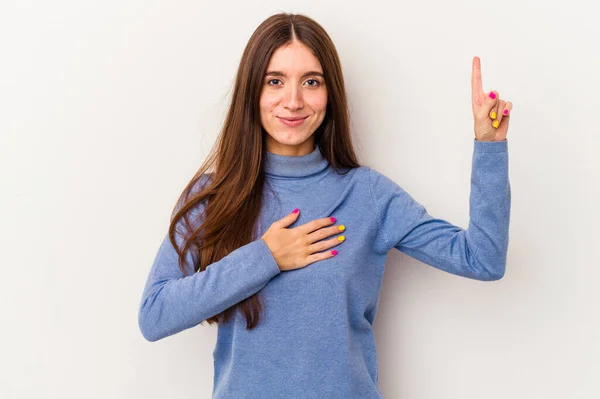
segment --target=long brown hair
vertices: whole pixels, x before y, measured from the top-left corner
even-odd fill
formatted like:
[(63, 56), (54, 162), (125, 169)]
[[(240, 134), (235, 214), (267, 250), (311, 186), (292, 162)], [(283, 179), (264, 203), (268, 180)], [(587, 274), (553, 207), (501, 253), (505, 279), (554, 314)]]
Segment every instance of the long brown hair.
[[(316, 22), (309, 17), (297, 14), (280, 13), (267, 18), (253, 33), (246, 46), (239, 64), (228, 113), (216, 142), (207, 158), (183, 191), (172, 213), (168, 237), (179, 255), (179, 267), (185, 275), (186, 254), (192, 255), (195, 272), (202, 271), (234, 250), (256, 239), (256, 223), (259, 217), (265, 179), (263, 165), (264, 138), (265, 132), (261, 124), (259, 102), (267, 66), (273, 53), (280, 47), (296, 40), (308, 47), (319, 61), (323, 69), (328, 94), (326, 114), (322, 123), (314, 133), (316, 145), (335, 170), (360, 166), (356, 157), (351, 140), (346, 92), (339, 58), (335, 47), (326, 31)], [(262, 305), (257, 293), (205, 321), (210, 324), (228, 321), (236, 307), (244, 314), (248, 330), (254, 328), (259, 321)], [(175, 238), (176, 226), (182, 219), (185, 224), (182, 248), (178, 248)], [(203, 208), (201, 213), (190, 223), (190, 219), (199, 208)]]

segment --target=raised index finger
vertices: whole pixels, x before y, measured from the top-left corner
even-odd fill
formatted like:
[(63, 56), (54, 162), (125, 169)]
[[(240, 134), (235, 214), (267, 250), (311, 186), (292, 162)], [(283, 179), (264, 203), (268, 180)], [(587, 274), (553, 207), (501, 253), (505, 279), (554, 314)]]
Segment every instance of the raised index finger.
[(481, 65), (479, 57), (475, 56), (472, 63), (472, 75), (471, 79), (472, 89), (472, 99), (475, 104), (481, 105), (481, 101), (485, 96), (483, 89), (481, 71)]

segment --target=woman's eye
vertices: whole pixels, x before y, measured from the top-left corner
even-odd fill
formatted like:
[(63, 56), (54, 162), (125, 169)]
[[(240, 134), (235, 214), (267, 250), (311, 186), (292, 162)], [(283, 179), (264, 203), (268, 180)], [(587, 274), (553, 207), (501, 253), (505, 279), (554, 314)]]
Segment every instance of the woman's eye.
[(271, 84), (271, 82), (275, 81), (279, 81), (279, 79), (271, 79), (266, 83)]
[(315, 83), (313, 84), (309, 84), (309, 86), (311, 86), (315, 87), (319, 85), (321, 83), (318, 80), (314, 79), (310, 79), (306, 82), (311, 82), (311, 81)]

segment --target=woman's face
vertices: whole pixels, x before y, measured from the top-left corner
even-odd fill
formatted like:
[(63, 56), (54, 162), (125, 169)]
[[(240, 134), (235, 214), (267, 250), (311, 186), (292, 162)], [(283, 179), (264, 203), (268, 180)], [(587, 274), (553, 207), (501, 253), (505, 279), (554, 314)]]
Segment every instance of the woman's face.
[[(314, 148), (314, 133), (324, 119), (327, 105), (327, 91), (321, 66), (317, 59), (306, 46), (299, 42), (293, 42), (276, 50), (271, 58), (264, 78), (260, 100), (261, 123), (267, 133), (266, 140), (266, 148), (268, 152), (283, 155), (299, 156), (309, 154)], [(288, 120), (289, 118), (302, 119), (295, 121)]]

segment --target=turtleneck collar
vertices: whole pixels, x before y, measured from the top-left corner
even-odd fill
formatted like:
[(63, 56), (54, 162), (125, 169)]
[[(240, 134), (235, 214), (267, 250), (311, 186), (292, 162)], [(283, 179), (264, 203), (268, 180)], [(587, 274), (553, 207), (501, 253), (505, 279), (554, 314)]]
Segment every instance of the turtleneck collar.
[(319, 173), (328, 167), (329, 162), (321, 153), (318, 145), (316, 145), (314, 150), (310, 153), (302, 156), (292, 156), (280, 155), (264, 151), (264, 169), (267, 176), (289, 178), (298, 178), (310, 176)]

